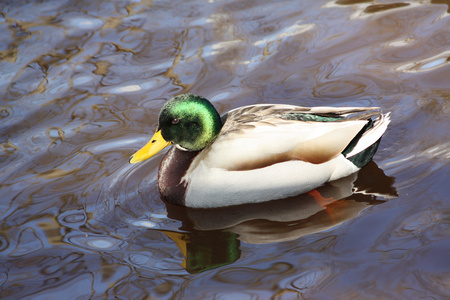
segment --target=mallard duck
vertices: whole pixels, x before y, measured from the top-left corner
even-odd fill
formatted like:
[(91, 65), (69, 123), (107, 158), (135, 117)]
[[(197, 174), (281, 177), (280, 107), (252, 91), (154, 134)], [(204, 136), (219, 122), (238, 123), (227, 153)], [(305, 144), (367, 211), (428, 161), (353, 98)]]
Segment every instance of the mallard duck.
[(326, 183), (349, 175), (356, 172), (371, 160), (390, 121), (389, 113), (383, 115), (378, 107), (305, 107), (277, 104), (258, 104), (236, 108), (221, 116), (206, 98), (192, 94), (182, 94), (171, 99), (162, 107), (156, 132), (147, 144), (130, 158), (130, 163), (137, 163), (148, 159), (167, 146), (174, 144), (162, 160), (158, 176), (159, 188), (162, 198), (171, 203), (188, 207), (209, 208), (261, 202), (295, 196), (312, 190)]

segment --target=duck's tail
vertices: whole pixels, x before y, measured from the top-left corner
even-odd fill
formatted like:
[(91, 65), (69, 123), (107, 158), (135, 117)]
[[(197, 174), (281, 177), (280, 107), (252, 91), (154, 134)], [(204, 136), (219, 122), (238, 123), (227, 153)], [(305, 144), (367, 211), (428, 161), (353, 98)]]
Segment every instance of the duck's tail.
[(351, 142), (347, 148), (343, 152), (344, 156), (351, 161), (358, 167), (362, 167), (370, 161), (374, 155), (378, 147), (381, 138), (390, 122), (390, 112), (385, 114), (380, 114), (375, 120), (369, 119), (369, 122), (361, 131)]

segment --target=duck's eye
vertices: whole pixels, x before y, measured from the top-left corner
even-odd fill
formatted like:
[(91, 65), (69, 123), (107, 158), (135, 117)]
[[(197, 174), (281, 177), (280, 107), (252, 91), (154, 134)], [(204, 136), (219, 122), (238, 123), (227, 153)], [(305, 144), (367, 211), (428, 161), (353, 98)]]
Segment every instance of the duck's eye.
[(174, 118), (173, 120), (172, 118), (172, 124), (178, 124), (180, 120), (178, 118)]

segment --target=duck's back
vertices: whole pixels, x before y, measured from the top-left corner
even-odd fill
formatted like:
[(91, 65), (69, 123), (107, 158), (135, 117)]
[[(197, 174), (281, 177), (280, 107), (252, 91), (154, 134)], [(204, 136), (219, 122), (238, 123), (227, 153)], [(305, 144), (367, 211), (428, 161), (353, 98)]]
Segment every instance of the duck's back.
[(203, 151), (202, 159), (212, 167), (224, 168), (231, 171), (248, 170), (265, 167), (279, 162), (294, 160), (299, 160), (315, 164), (323, 163), (332, 159), (342, 153), (352, 140), (368, 122), (368, 118), (381, 114), (377, 108), (341, 108), (323, 107), (311, 108), (288, 105), (253, 105), (239, 108), (228, 112), (224, 125), (218, 137), (208, 148)]

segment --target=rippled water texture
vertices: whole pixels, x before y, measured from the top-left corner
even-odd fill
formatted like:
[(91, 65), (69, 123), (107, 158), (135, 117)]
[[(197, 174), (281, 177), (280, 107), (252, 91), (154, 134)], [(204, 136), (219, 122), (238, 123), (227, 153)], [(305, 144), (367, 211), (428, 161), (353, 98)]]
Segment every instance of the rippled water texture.
[[(10, 299), (254, 299), (444, 299), (450, 296), (449, 114), (450, 110), (450, 2), (446, 0), (397, 2), (389, 1), (148, 1), (57, 1), (4, 1), (0, 2), (0, 203), (0, 299)], [(242, 105), (257, 103), (287, 103), (308, 106), (379, 106), (392, 113), (392, 122), (372, 163), (358, 173), (320, 188), (322, 196), (338, 200), (323, 208), (306, 195), (271, 203), (216, 210), (193, 210), (164, 204), (157, 191), (156, 175), (162, 153), (142, 165), (128, 165), (128, 157), (145, 143), (153, 131), (160, 108), (167, 99), (184, 92), (198, 93), (212, 100), (220, 113)]]

